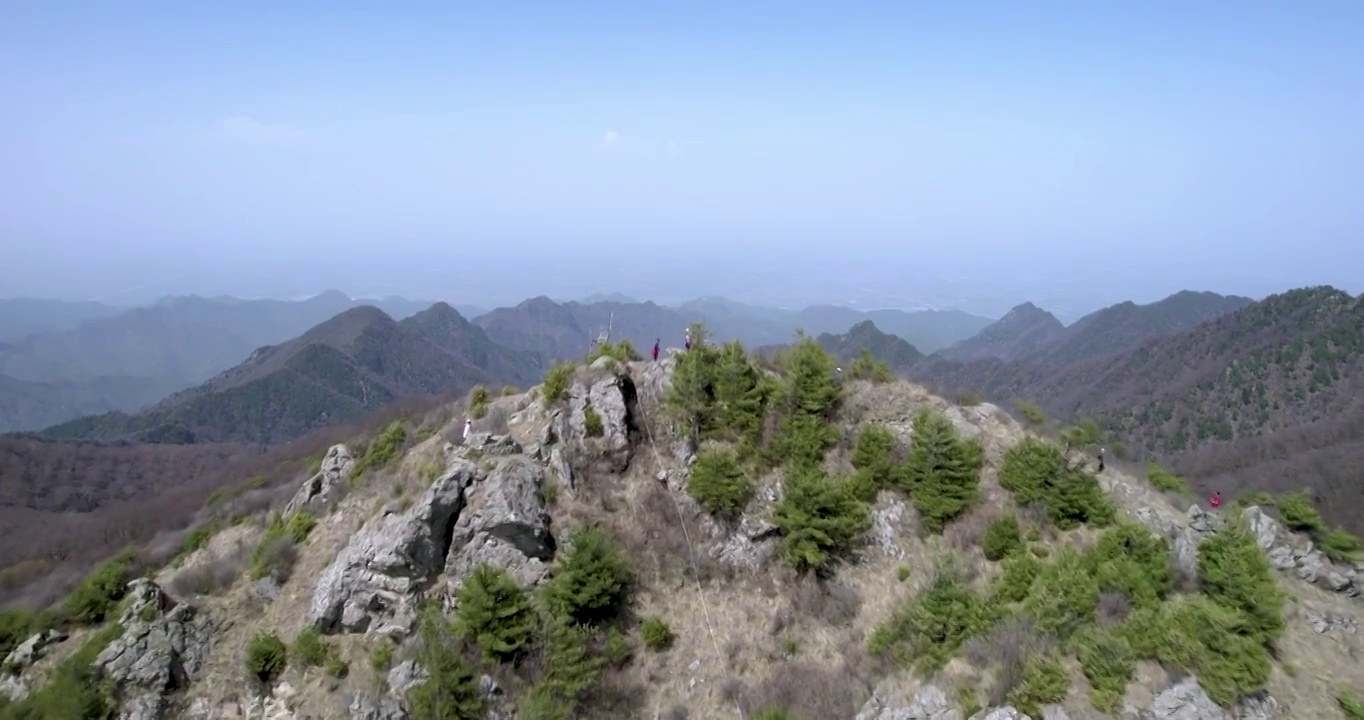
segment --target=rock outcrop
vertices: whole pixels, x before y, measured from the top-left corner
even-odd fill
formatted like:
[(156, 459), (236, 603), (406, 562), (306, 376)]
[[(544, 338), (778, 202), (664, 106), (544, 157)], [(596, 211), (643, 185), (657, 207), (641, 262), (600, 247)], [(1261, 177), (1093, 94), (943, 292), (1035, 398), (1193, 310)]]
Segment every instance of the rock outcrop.
[(453, 457), (441, 475), (408, 511), (400, 513), (389, 506), (352, 538), (333, 563), (321, 573), (315, 585), (309, 619), (324, 632), (364, 632), (377, 620), (391, 621), (394, 625), (380, 630), (407, 632), (415, 619), (416, 593), (444, 567), (454, 523), (463, 505), (465, 488), (474, 482), (478, 472), (475, 464), (461, 457)]
[(322, 462), (319, 472), (306, 480), (285, 508), (286, 515), (302, 510), (308, 510), (316, 514), (338, 495), (338, 489), (352, 466), (354, 461), (351, 451), (343, 443), (330, 447)]
[[(569, 436), (573, 442), (592, 444), (599, 441), (603, 447), (603, 454), (609, 462), (611, 471), (619, 473), (627, 469), (633, 456), (634, 444), (639, 434), (634, 415), (637, 399), (637, 392), (633, 381), (628, 374), (612, 371), (606, 377), (591, 383), (576, 382), (570, 387), (568, 415)], [(596, 422), (589, 423), (589, 413), (595, 415)], [(600, 371), (606, 369), (604, 364), (600, 369), (595, 363), (592, 369)]]
[(164, 716), (168, 708), (168, 696), (202, 676), (211, 646), (212, 628), (206, 619), (191, 605), (173, 602), (153, 581), (141, 577), (129, 584), (129, 603), (119, 622), (125, 631), (95, 659), (94, 666), (118, 687), (120, 697), (125, 698), (121, 717), (127, 720), (156, 720)]
[(1279, 570), (1292, 573), (1302, 579), (1330, 590), (1364, 600), (1364, 576), (1359, 568), (1332, 563), (1308, 538), (1285, 529), (1274, 519), (1257, 506), (1251, 506), (1244, 511), (1244, 516), (1260, 547), (1265, 550), (1272, 565)]
[(544, 472), (510, 437), (473, 433), (463, 447), (446, 446), (450, 457), (445, 471), (405, 513), (389, 508), (356, 535), (319, 577), (312, 596), (311, 621), (326, 632), (362, 632), (373, 628), (405, 635), (414, 624), (416, 606), (431, 582), (444, 571), (453, 590), (474, 566), (483, 562), (507, 570), (527, 584), (538, 583), (545, 575), (555, 547), (543, 494)]
[(453, 591), (474, 566), (484, 563), (507, 570), (524, 584), (535, 584), (543, 579), (554, 554), (555, 544), (549, 529), (549, 517), (543, 496), (544, 474), (540, 466), (524, 455), (502, 458), (490, 472), (476, 479), (465, 491), (465, 502), (453, 529), (446, 571)]

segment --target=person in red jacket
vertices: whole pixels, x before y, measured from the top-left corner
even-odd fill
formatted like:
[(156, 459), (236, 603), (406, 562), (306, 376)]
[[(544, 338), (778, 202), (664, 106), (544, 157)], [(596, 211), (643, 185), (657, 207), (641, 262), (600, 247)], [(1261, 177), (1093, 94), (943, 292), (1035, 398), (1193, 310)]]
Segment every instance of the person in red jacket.
[(656, 339), (656, 341), (652, 349), (652, 360), (657, 362), (660, 348), (660, 339)]
[(1210, 500), (1210, 505), (1212, 509), (1216, 509), (1220, 507), (1221, 499), (1220, 495), (1220, 491), (1216, 491), (1213, 495)]

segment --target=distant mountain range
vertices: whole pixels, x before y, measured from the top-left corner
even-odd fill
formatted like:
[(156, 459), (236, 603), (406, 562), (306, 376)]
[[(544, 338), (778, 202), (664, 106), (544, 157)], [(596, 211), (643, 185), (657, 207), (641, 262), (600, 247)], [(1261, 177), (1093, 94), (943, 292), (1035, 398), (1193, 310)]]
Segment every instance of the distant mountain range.
[[(874, 312), (819, 307), (793, 312), (705, 297), (676, 307), (618, 301), (559, 303), (542, 296), (469, 319), (442, 302), (401, 319), (338, 294), (307, 301), (345, 307), (281, 341), (253, 347), (227, 367), (186, 389), (157, 387), (157, 375), (49, 381), (0, 379), (0, 407), (6, 421), (48, 422), (40, 436), (50, 441), (277, 444), (324, 426), (353, 421), (401, 397), (463, 392), (473, 385), (534, 384), (553, 359), (581, 358), (609, 325), (613, 339), (630, 339), (642, 352), (657, 338), (675, 348), (691, 321), (705, 321), (718, 341), (737, 339), (756, 349), (780, 347), (801, 327), (844, 363), (866, 348), (895, 372), (946, 391), (974, 391), (1006, 406), (1014, 398), (1032, 399), (1060, 421), (1092, 416), (1134, 456), (1167, 462), (1204, 490), (1307, 488), (1345, 508), (1357, 507), (1361, 479), (1353, 471), (1364, 457), (1364, 301), (1331, 288), (1309, 288), (1255, 300), (1187, 291), (1148, 305), (1123, 303), (1092, 313), (1069, 326), (1028, 302), (995, 321), (952, 313)], [(0, 355), (21, 368), (47, 353), (71, 372), (111, 372), (151, 367), (170, 376), (212, 366), (209, 357), (226, 357), (228, 344), (209, 337), (219, 328), (234, 328), (240, 341), (244, 316), (269, 319), (278, 335), (303, 312), (299, 308), (196, 298), (90, 320), (67, 332), (27, 338)], [(129, 404), (158, 391), (156, 401), (118, 412), (81, 412), (92, 403)], [(1326, 516), (1357, 529), (1364, 523), (1327, 504)], [(943, 343), (927, 356), (913, 339), (885, 326)], [(412, 304), (387, 303), (404, 313)], [(135, 340), (120, 341), (119, 327)]]
[(1016, 398), (1032, 400), (1059, 418), (1092, 417), (1133, 454), (1166, 462), (1191, 476), (1200, 492), (1246, 488), (1280, 491), (1306, 489), (1318, 496), (1324, 515), (1357, 531), (1364, 528), (1358, 510), (1362, 489), (1357, 469), (1364, 460), (1364, 300), (1327, 286), (1290, 291), (1258, 301), (1203, 293), (1182, 293), (1145, 307), (1125, 303), (1093, 314), (1060, 331), (1034, 307), (1021, 306), (976, 337), (912, 367), (910, 376), (945, 390), (973, 390), (1001, 403)]
[(275, 444), (291, 440), (319, 427), (355, 421), (402, 396), (461, 393), (476, 385), (526, 384), (539, 380), (543, 365), (539, 356), (498, 346), (448, 304), (440, 303), (399, 322), (372, 305), (347, 309), (286, 343), (258, 348), (246, 361), (191, 389), (179, 392), (134, 415), (119, 412), (76, 419), (47, 429), (42, 434), (49, 439), (171, 443), (224, 442)]

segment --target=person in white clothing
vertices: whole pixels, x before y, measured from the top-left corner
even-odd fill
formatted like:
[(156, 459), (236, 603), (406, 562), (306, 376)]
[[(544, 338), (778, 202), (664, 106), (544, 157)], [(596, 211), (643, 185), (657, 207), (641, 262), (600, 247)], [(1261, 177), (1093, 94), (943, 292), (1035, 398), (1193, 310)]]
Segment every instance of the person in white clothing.
[(466, 418), (466, 420), (463, 431), (463, 438), (466, 442), (472, 430), (472, 418)]

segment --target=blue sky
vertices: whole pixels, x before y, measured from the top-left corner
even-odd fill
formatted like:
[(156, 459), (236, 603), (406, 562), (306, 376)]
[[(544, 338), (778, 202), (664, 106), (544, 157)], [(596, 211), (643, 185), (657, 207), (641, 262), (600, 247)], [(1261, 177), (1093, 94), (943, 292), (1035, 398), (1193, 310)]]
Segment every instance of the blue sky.
[[(700, 285), (758, 290), (747, 279), (766, 263), (781, 262), (790, 284), (859, 286), (884, 295), (909, 281), (937, 289), (948, 274), (990, 284), (1004, 308), (1064, 284), (1101, 302), (1152, 299), (1183, 287), (1255, 294), (1319, 282), (1364, 291), (1364, 41), (1364, 4), (1356, 2), (596, 3), (140, 3), (100, 4), (10, 3), (1, 27), (0, 224), (8, 261), (0, 271), (0, 295), (89, 296), (145, 284), (176, 292), (290, 292), (331, 287), (466, 300), (572, 291), (702, 294)], [(939, 301), (974, 303), (956, 286), (929, 291)]]

